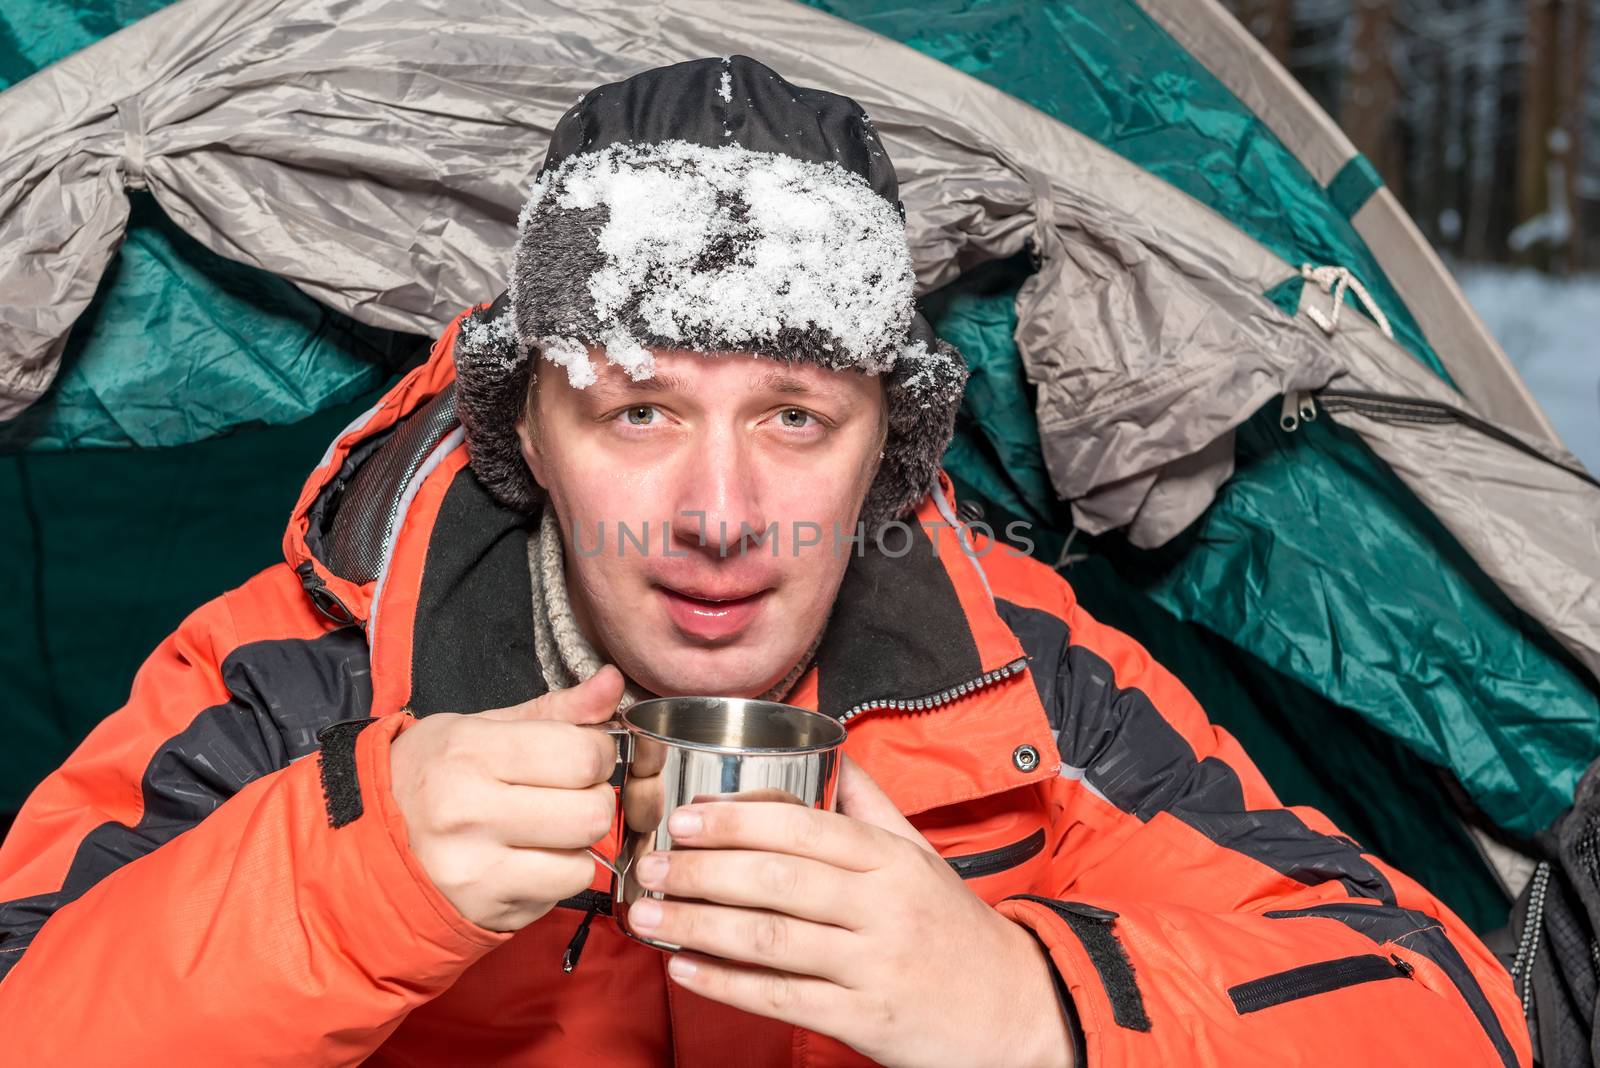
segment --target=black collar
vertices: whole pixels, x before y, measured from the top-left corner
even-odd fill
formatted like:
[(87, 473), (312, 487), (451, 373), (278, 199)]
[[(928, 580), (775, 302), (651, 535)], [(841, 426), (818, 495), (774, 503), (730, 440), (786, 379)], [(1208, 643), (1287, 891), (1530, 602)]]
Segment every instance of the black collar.
[[(508, 706), (548, 691), (534, 653), (532, 609), (526, 546), (531, 520), (496, 503), (467, 466), (454, 477), (430, 534), (414, 626), (410, 708), (419, 716), (438, 711), (466, 712)], [(916, 698), (956, 686), (981, 674), (980, 652), (948, 573), (924, 531), (910, 523), (910, 549), (901, 556), (889, 556), (868, 540), (859, 555), (853, 556), (816, 655), (819, 711), (836, 716), (866, 701)], [(897, 550), (902, 539), (897, 531), (889, 540)]]

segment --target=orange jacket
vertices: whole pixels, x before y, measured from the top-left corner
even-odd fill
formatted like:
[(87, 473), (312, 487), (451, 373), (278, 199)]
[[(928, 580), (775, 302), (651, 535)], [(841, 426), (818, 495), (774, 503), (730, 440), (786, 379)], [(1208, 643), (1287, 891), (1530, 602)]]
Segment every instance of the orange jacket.
[[(127, 706), (107, 718), (29, 799), (0, 852), (0, 1025), (9, 1064), (550, 1065), (847, 1065), (861, 1060), (837, 1042), (701, 1000), (666, 981), (663, 955), (620, 936), (592, 890), (511, 936), (481, 929), (458, 914), (419, 868), (388, 787), (388, 744), (420, 714), (499, 707), (543, 691), (533, 650), (523, 521), (493, 503), (471, 475), (453, 412), (452, 326), (422, 365), (337, 439), (305, 485), (284, 541), (286, 559), (193, 613), (138, 671)], [(979, 537), (968, 555), (948, 525), (953, 502), (945, 485), (925, 502), (911, 551), (895, 560), (872, 550), (853, 560), (816, 661), (791, 700), (851, 719), (847, 749), (988, 903), (1042, 939), (1079, 1023), (1088, 1064), (1348, 1065), (1373, 1064), (1528, 1065), (1529, 1042), (1509, 977), (1461, 922), (1418, 884), (1369, 855), (1312, 809), (1284, 809), (1231, 736), (1209, 724), (1192, 696), (1132, 640), (1090, 619), (1055, 572)], [(561, 958), (583, 925), (582, 958), (568, 975)]]

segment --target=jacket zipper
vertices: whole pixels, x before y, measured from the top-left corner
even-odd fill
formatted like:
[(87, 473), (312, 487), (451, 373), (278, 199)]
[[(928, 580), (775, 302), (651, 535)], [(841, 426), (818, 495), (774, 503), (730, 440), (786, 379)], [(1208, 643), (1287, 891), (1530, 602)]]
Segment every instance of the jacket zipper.
[(1529, 884), (1530, 888), (1519, 945), (1510, 972), (1514, 987), (1521, 983), (1521, 998), (1525, 1019), (1532, 1020), (1533, 982), (1533, 966), (1537, 958), (1540, 941), (1542, 937), (1543, 917), (1552, 867), (1549, 861), (1539, 861)]
[(319, 613), (331, 621), (342, 626), (356, 623), (355, 615), (316, 573), (313, 563), (307, 559), (295, 568), (303, 588)]
[(1411, 977), (1415, 967), (1396, 956), (1386, 958), (1377, 954), (1364, 954), (1306, 965), (1229, 988), (1227, 992), (1238, 1013), (1244, 1014), (1261, 1010), (1291, 1001), (1372, 981)]
[(1020, 841), (995, 849), (972, 854), (945, 858), (950, 867), (964, 880), (986, 876), (1018, 866), (1043, 851), (1046, 840), (1045, 830), (1040, 829)]
[(838, 716), (839, 721), (846, 724), (863, 713), (880, 709), (894, 711), (928, 711), (939, 708), (960, 698), (1018, 674), (1026, 667), (1027, 657), (1020, 657), (1000, 667), (986, 672), (978, 677), (935, 693), (915, 698), (870, 700), (859, 703)]
[(557, 903), (556, 907), (583, 911), (584, 915), (563, 953), (562, 968), (564, 973), (571, 974), (577, 966), (588, 937), (591, 924), (596, 914), (612, 915), (612, 895), (590, 888), (573, 897), (565, 899)]

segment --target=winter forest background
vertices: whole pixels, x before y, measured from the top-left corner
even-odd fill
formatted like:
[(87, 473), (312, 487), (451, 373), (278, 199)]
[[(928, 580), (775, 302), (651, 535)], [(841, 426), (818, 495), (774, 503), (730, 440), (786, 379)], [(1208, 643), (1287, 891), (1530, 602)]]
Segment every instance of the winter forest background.
[(1223, 0), (1226, 5), (1345, 129), (1449, 263), (1468, 296), (1572, 449), (1592, 471), (1600, 472), (1600, 39), (1600, 0)]

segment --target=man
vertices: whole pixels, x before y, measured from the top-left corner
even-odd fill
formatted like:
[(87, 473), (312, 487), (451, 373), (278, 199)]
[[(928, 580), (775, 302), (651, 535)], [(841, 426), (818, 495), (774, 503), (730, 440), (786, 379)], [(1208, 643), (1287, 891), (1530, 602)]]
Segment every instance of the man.
[[(509, 293), (453, 323), (422, 365), (336, 439), (301, 493), (285, 542), (286, 560), (199, 610), (146, 662), (129, 698), (31, 798), (0, 854), (0, 1014), (15, 1063), (424, 1064), (1168, 1064), (1529, 1063), (1528, 1043), (1508, 977), (1448, 909), (1308, 810), (1283, 810), (1240, 749), (1138, 645), (1090, 619), (1058, 575), (967, 528), (939, 471), (966, 371), (917, 315), (894, 170), (861, 108), (736, 56), (665, 67), (590, 92), (562, 119), (522, 219)], [(844, 719), (850, 730), (837, 814), (768, 802), (689, 805), (672, 826), (688, 850), (640, 861), (639, 880), (670, 897), (629, 913), (635, 927), (686, 949), (670, 956), (626, 938), (607, 917), (606, 878), (585, 850), (614, 846), (613, 752), (595, 725), (640, 696), (683, 692), (776, 697)]]

